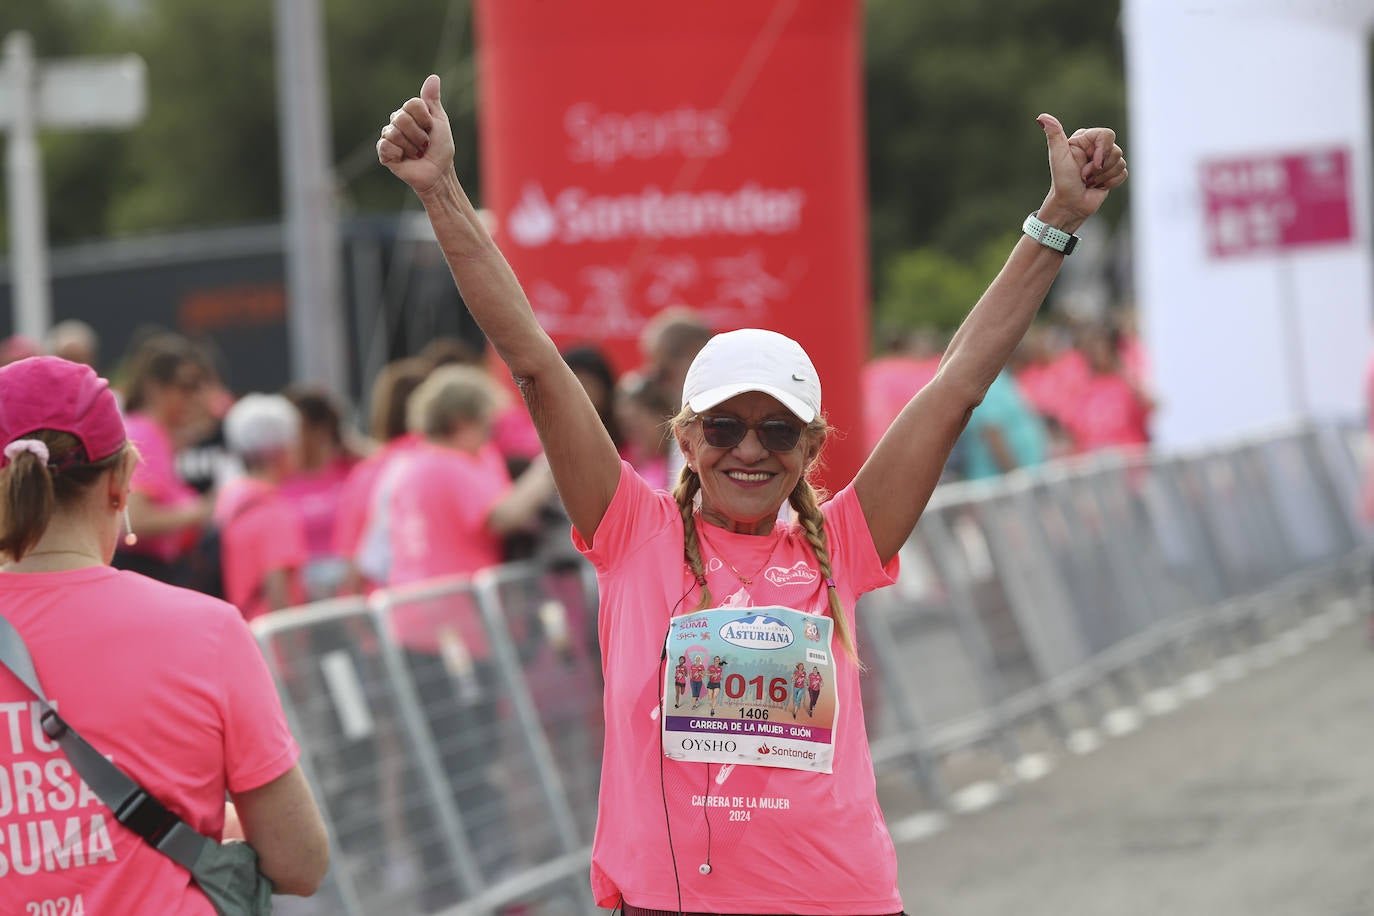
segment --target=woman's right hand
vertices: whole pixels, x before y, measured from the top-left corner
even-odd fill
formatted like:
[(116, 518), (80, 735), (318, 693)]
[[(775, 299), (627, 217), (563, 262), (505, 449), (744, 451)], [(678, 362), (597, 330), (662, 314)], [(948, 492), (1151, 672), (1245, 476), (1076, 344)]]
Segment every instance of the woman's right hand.
[(379, 161), (421, 196), (433, 190), (453, 169), (454, 144), (449, 120), (440, 100), (440, 77), (432, 74), (425, 79), (419, 97), (413, 97), (391, 114), (388, 124), (383, 127), (376, 148)]

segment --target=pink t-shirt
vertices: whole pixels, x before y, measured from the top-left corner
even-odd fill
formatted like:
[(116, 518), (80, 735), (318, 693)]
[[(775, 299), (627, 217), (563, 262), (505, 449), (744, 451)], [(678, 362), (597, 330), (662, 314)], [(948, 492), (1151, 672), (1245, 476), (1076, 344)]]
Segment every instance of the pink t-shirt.
[(383, 472), (390, 462), (420, 441), (420, 436), (404, 435), (388, 443), (352, 468), (339, 492), (332, 539), (334, 554), (348, 558), (355, 557), (367, 527), (374, 491)]
[(1014, 374), (1014, 380), (1023, 397), (1040, 416), (1053, 416), (1057, 418), (1059, 405), (1057, 401), (1056, 380), (1049, 363), (1035, 363), (1023, 367)]
[[(134, 413), (125, 418), (126, 435), (138, 447), (141, 457), (132, 477), (131, 488), (159, 507), (176, 508), (194, 503), (199, 497), (198, 493), (176, 474), (173, 442), (165, 430), (147, 415)], [(179, 531), (155, 536), (140, 536), (135, 547), (120, 549), (169, 562), (184, 554), (196, 542), (199, 532), (194, 526)]]
[(1084, 452), (1115, 446), (1136, 446), (1148, 444), (1148, 412), (1144, 403), (1134, 388), (1122, 376), (1115, 374), (1092, 375), (1080, 389), (1077, 407), (1065, 423), (1073, 439), (1076, 450)]
[(506, 459), (521, 460), (529, 460), (542, 453), (542, 445), (538, 437), (537, 431), (524, 403), (518, 400), (499, 410), (493, 420), (492, 429), (492, 440), (499, 453)]
[[(237, 610), (224, 602), (105, 566), (67, 572), (0, 575), (0, 610), (28, 644), (41, 685), (67, 721), (91, 744), (201, 833), (218, 839), (223, 832), (225, 791), (240, 793), (266, 785), (291, 769), (299, 756), (263, 657)], [(88, 914), (132, 912), (213, 916), (214, 910), (186, 871), (117, 823), (111, 811), (75, 776), (63, 752), (40, 732), (36, 702), (9, 670), (0, 670), (0, 766), (8, 791), (0, 796), (0, 913), (24, 915), (46, 900), (56, 900), (57, 913), (81, 910)]]
[(341, 555), (334, 552), (333, 536), (341, 493), (351, 471), (358, 462), (342, 457), (315, 471), (298, 473), (281, 482), (279, 489), (282, 496), (292, 504), (303, 521), (309, 559), (314, 560)]
[[(600, 637), (603, 655), (605, 746), (591, 878), (597, 904), (609, 908), (623, 900), (637, 907), (677, 911), (679, 882), (685, 911), (737, 913), (884, 914), (901, 911), (895, 851), (878, 804), (861, 703), (858, 668), (836, 647), (838, 698), (833, 775), (748, 765), (725, 767), (664, 759), (660, 749), (661, 658), (671, 614), (694, 611), (699, 595), (683, 558), (683, 527), (677, 505), (668, 494), (653, 491), (624, 464), (619, 486), (590, 549), (575, 531), (574, 543), (596, 565), (601, 591)], [(817, 614), (828, 613), (827, 590), (801, 529), (779, 523), (771, 537), (756, 537), (710, 528), (710, 544), (699, 538), (716, 604), (746, 606), (779, 605)], [(880, 564), (854, 490), (849, 486), (822, 507), (840, 602), (850, 616), (858, 595), (894, 581), (898, 560)], [(746, 590), (710, 548), (726, 549), (736, 567), (750, 569), (771, 562)], [(676, 881), (663, 810), (666, 796), (677, 867)], [(708, 815), (712, 872), (704, 877), (696, 867), (707, 858)], [(745, 799), (740, 807), (716, 807), (726, 797)], [(708, 788), (715, 802), (693, 803)]]
[(1024, 396), (1044, 415), (1055, 419), (1067, 427), (1078, 409), (1083, 387), (1087, 384), (1092, 373), (1086, 358), (1078, 349), (1069, 348), (1058, 354), (1037, 373), (1021, 373), (1015, 378)]
[[(486, 525), (492, 509), (510, 491), (511, 483), (502, 454), (491, 444), (473, 454), (424, 442), (407, 452), (389, 473), (397, 474), (389, 502), (391, 564), (391, 587), (447, 576), (467, 575), (502, 562), (502, 541)], [(402, 645), (421, 651), (438, 651), (442, 630), (461, 639), (468, 654), (475, 659), (488, 655), (488, 643), (480, 620), (468, 601), (460, 596), (401, 605), (392, 615), (393, 635)]]
[(1122, 335), (1119, 346), (1118, 355), (1123, 373), (1127, 379), (1138, 386), (1148, 387), (1152, 378), (1152, 372), (1149, 357), (1143, 342), (1137, 335)]
[(271, 611), (264, 588), (266, 576), (276, 570), (287, 570), (292, 607), (307, 600), (300, 572), (308, 560), (304, 524), (296, 507), (269, 483), (249, 477), (243, 477), (226, 484), (219, 493), (214, 512), (216, 524), (220, 526), (221, 558), (226, 598), (241, 610), (247, 621)]
[(939, 366), (939, 357), (918, 360), (902, 356), (889, 356), (876, 359), (864, 366), (861, 377), (864, 405), (863, 429), (866, 452), (871, 451), (910, 399), (935, 377)]

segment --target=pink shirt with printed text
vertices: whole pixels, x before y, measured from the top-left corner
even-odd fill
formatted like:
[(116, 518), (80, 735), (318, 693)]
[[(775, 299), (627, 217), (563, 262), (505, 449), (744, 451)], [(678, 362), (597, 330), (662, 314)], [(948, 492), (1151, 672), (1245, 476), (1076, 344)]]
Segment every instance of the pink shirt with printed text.
[[(394, 471), (399, 475), (390, 499), (391, 587), (448, 576), (467, 575), (502, 562), (502, 540), (486, 526), (492, 510), (508, 493), (512, 485), (501, 453), (490, 443), (474, 454), (425, 442), (417, 445), (403, 457)], [(440, 631), (446, 628), (463, 641), (467, 653), (474, 658), (485, 658), (489, 644), (477, 613), (464, 595), (411, 602), (400, 606), (391, 615), (393, 635), (402, 645), (421, 651), (438, 651)]]
[(388, 464), (422, 441), (418, 436), (408, 434), (391, 441), (352, 468), (339, 491), (332, 537), (333, 552), (337, 555), (348, 559), (355, 556), (367, 525), (375, 488)]
[[(27, 643), (42, 687), (63, 716), (81, 735), (199, 832), (218, 839), (223, 832), (225, 790), (238, 794), (265, 785), (291, 770), (299, 755), (263, 657), (238, 611), (227, 603), (105, 566), (67, 572), (0, 575), (0, 610)], [(182, 868), (124, 828), (73, 772), (62, 751), (42, 735), (32, 696), (8, 670), (0, 671), (0, 778), (10, 790), (0, 795), (0, 914), (23, 914), (51, 899), (59, 912), (112, 913), (144, 913), (214, 916), (213, 907)]]
[[(591, 878), (597, 904), (611, 908), (621, 900), (641, 908), (677, 911), (679, 881), (682, 907), (689, 912), (832, 914), (890, 914), (902, 910), (894, 848), (878, 805), (855, 664), (835, 647), (838, 704), (833, 775), (746, 765), (727, 767), (663, 759), (660, 740), (661, 658), (671, 615), (695, 611), (699, 596), (683, 558), (683, 523), (671, 495), (651, 489), (624, 464), (618, 489), (590, 547), (574, 532), (574, 542), (596, 567), (602, 596), (599, 626), (603, 658), (606, 737)], [(814, 614), (828, 614), (827, 588), (817, 569), (814, 553), (799, 528), (779, 523), (771, 536), (757, 537), (711, 528), (709, 544), (700, 538), (708, 583), (718, 606), (779, 605)], [(880, 563), (855, 492), (849, 486), (822, 507), (839, 600), (850, 620), (859, 594), (894, 582), (898, 562)], [(725, 550), (736, 568), (770, 565), (745, 588), (711, 548)], [(675, 876), (663, 812), (665, 795), (678, 871)], [(707, 858), (709, 836), (710, 875), (702, 876), (696, 866)], [(741, 804), (716, 807), (726, 796)], [(717, 804), (701, 797), (708, 787)]]
[(265, 590), (267, 575), (279, 570), (286, 572), (289, 592), (289, 607), (305, 603), (306, 596), (301, 573), (308, 555), (303, 520), (296, 507), (271, 484), (248, 476), (227, 483), (217, 497), (214, 518), (220, 527), (221, 559), (226, 598), (241, 610), (247, 621), (271, 611)]
[[(172, 509), (190, 505), (199, 498), (198, 492), (176, 474), (174, 446), (169, 434), (149, 416), (135, 413), (125, 417), (126, 436), (139, 449), (141, 459), (135, 469), (131, 484), (131, 490), (144, 496), (157, 507)], [(121, 549), (169, 562), (184, 554), (196, 541), (200, 531), (193, 526), (178, 531), (155, 536), (140, 536), (135, 547)]]

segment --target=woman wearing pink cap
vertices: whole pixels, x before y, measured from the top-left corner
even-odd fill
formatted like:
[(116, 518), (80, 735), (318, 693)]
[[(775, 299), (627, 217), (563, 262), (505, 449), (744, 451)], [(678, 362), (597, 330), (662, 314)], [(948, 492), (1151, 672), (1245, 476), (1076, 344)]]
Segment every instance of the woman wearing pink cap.
[[(673, 493), (652, 490), (620, 459), (589, 401), (533, 313), (520, 286), (457, 181), (452, 164), (454, 146), (436, 75), (428, 77), (420, 93), (393, 113), (377, 144), (379, 160), (418, 193), (466, 303), (517, 381), (546, 451), (579, 547), (597, 568), (600, 583), (606, 739), (591, 879), (597, 903), (633, 914), (895, 914), (902, 910), (894, 848), (879, 808), (862, 714), (852, 615), (858, 595), (894, 580), (897, 554), (918, 520), (964, 423), (1018, 343), (1076, 239), (1072, 234), (1126, 177), (1125, 161), (1110, 129), (1091, 129), (1067, 136), (1052, 116), (1039, 118), (1048, 141), (1052, 188), (1004, 268), (951, 341), (938, 375), (901, 412), (850, 485), (824, 504), (807, 479), (827, 437), (819, 379), (799, 343), (771, 331), (747, 329), (717, 335), (698, 353), (687, 374), (674, 431), (686, 462)], [(807, 770), (761, 741), (744, 741), (751, 765), (724, 766), (701, 761), (708, 750), (738, 746), (710, 718), (697, 757), (665, 757), (667, 639), (678, 614), (710, 621), (719, 595), (728, 596), (734, 613), (741, 607), (769, 608), (741, 620), (762, 631), (824, 616), (835, 640), (808, 648), (833, 674), (834, 727), (824, 731), (834, 755), (826, 770)], [(802, 880), (790, 869), (759, 867), (793, 860), (818, 863)], [(797, 513), (795, 523), (778, 520), (784, 503)]]
[[(245, 839), (258, 851), (259, 867), (280, 893), (310, 895), (324, 876), (328, 855), (326, 836), (264, 659), (238, 611), (227, 603), (109, 566), (129, 502), (138, 452), (127, 440), (121, 415), (108, 385), (87, 366), (41, 356), (0, 367), (0, 551), (8, 560), (0, 570), (0, 613), (26, 644), (39, 684), (74, 730), (192, 828), (210, 839)], [(77, 779), (63, 750), (38, 727), (39, 705), (11, 670), (0, 665), (0, 705), (11, 715), (0, 757), (0, 777), (27, 786), (18, 804), (0, 806), (0, 913), (58, 912), (212, 914), (215, 909), (185, 869), (130, 829)]]

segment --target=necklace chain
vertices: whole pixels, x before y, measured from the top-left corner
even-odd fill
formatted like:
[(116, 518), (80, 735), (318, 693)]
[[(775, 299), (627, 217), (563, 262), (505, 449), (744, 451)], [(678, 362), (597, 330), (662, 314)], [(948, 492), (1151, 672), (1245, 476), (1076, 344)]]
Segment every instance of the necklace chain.
[(732, 572), (742, 585), (747, 588), (752, 587), (753, 580), (764, 571), (772, 560), (777, 549), (785, 538), (777, 537), (774, 531), (775, 540), (763, 562), (752, 574), (747, 576), (740, 572), (738, 568), (728, 560), (720, 550), (705, 537), (704, 531), (705, 523), (697, 525), (701, 539), (709, 545), (715, 554)]

